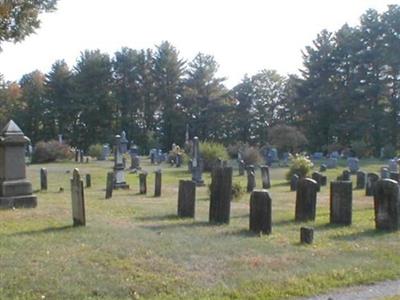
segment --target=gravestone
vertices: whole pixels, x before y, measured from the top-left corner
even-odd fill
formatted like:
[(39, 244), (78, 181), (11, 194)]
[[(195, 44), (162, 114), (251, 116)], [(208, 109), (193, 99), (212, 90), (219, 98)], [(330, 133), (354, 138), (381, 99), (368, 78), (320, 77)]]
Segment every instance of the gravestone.
[(82, 163), (84, 162), (84, 152), (85, 151), (81, 150), (79, 152), (79, 162)]
[(399, 173), (391, 172), (390, 171), (390, 176), (389, 178), (397, 182), (399, 182), (400, 176), (400, 174)]
[(362, 171), (358, 171), (356, 177), (356, 189), (364, 189), (366, 186), (366, 173)]
[(140, 160), (139, 156), (138, 156), (134, 154), (135, 155), (131, 155), (131, 164), (130, 169), (132, 170), (136, 170), (136, 171), (141, 169), (140, 164)]
[(249, 225), (250, 231), (257, 233), (270, 234), (271, 232), (271, 225), (272, 205), (272, 201), (270, 196), (267, 190), (254, 190), (251, 195), (250, 200), (250, 210)]
[(247, 173), (247, 192), (252, 192), (256, 186), (255, 173), (255, 169), (253, 165), (248, 165), (246, 169)]
[(352, 221), (352, 181), (337, 181), (335, 182), (331, 182), (330, 191), (330, 223), (333, 224), (351, 225)]
[(321, 164), (320, 167), (320, 172), (325, 172), (327, 169), (327, 165), (325, 164)]
[(157, 150), (155, 149), (151, 149), (150, 152), (150, 160), (151, 164), (155, 164), (156, 156), (156, 154)]
[(337, 167), (337, 160), (339, 159), (335, 158), (331, 158), (333, 157), (329, 158), (326, 162), (326, 165), (328, 169), (332, 169)]
[(210, 189), (211, 191), (210, 197), (209, 220), (210, 223), (229, 223), (230, 217), (230, 210), (232, 195), (232, 167), (219, 168), (214, 168), (212, 172), (212, 180)]
[(359, 169), (359, 159), (355, 157), (349, 157), (347, 160), (347, 164), (349, 169), (352, 174), (355, 174)]
[(271, 188), (270, 178), (269, 167), (264, 165), (265, 166), (260, 166), (261, 174), (262, 183), (262, 187), (263, 189), (267, 189)]
[(195, 182), (197, 186), (204, 186), (204, 182), (202, 178), (203, 166), (203, 159), (201, 158), (200, 151), (199, 140), (197, 136), (193, 139), (192, 161), (192, 165), (191, 169), (192, 175), (192, 181), (194, 181)]
[(317, 182), (314, 180), (309, 178), (299, 179), (297, 186), (296, 200), (295, 215), (295, 221), (306, 221), (315, 220), (316, 211), (317, 189)]
[(176, 168), (180, 168), (182, 164), (182, 155), (179, 153), (177, 153), (176, 156), (176, 163), (175, 161), (176, 165)]
[(147, 192), (147, 172), (141, 172), (139, 175), (139, 193), (142, 194), (146, 194)]
[(311, 157), (312, 157), (313, 160), (319, 160), (323, 158), (323, 153), (321, 152), (316, 152), (314, 153), (313, 153)]
[(389, 168), (389, 171), (392, 173), (397, 173), (399, 172), (398, 168), (398, 164), (396, 159), (392, 159), (388, 161), (390, 162), (388, 164)]
[(85, 203), (84, 194), (83, 181), (80, 176), (79, 170), (75, 168), (73, 172), (73, 176), (70, 181), (71, 183), (71, 194), (72, 204), (73, 226), (86, 226), (85, 209)]
[(298, 179), (299, 181), (299, 176), (297, 174), (293, 174), (291, 178), (290, 185), (290, 190), (292, 191), (296, 191), (297, 187)]
[(243, 176), (245, 172), (245, 165), (244, 160), (239, 160), (238, 165), (239, 163), (239, 176)]
[(86, 178), (85, 176), (86, 182), (86, 187), (89, 188), (91, 187), (91, 175), (90, 174), (86, 174)]
[(333, 151), (329, 156), (330, 158), (339, 159), (340, 157), (340, 155), (338, 151)]
[(155, 197), (159, 197), (161, 196), (162, 178), (162, 174), (161, 169), (157, 169), (159, 170), (155, 171), (155, 186), (154, 195)]
[(301, 227), (300, 230), (300, 243), (302, 244), (306, 243), (307, 244), (311, 244), (313, 243), (314, 231), (312, 228), (306, 227)]
[(110, 148), (108, 144), (104, 144), (102, 147), (102, 152), (100, 158), (100, 160), (108, 160), (108, 159), (110, 155)]
[(342, 175), (341, 180), (344, 181), (351, 181), (351, 174), (348, 170), (344, 170), (342, 173)]
[(375, 219), (375, 223), (376, 229), (381, 230), (398, 230), (400, 227), (400, 187), (396, 181), (389, 179), (383, 179), (377, 181), (375, 185), (374, 202)]
[(380, 173), (381, 175), (381, 179), (385, 179), (390, 178), (390, 173), (388, 168), (386, 167), (381, 167)]
[(179, 181), (178, 204), (178, 216), (182, 218), (194, 218), (195, 216), (195, 206), (196, 190), (196, 186), (195, 182), (188, 180), (181, 180)]
[(107, 174), (106, 189), (106, 193), (105, 198), (108, 199), (112, 197), (113, 188), (114, 178), (114, 173), (112, 172), (108, 172)]
[(41, 168), (40, 171), (40, 182), (41, 190), (43, 191), (47, 191), (48, 186), (47, 177), (47, 169), (45, 168)]
[(10, 120), (0, 133), (0, 208), (35, 207), (37, 206), (37, 197), (32, 194), (32, 185), (26, 178), (25, 152), (25, 148), (29, 140), (23, 133), (19, 127), (11, 120)]
[(124, 144), (122, 138), (120, 135), (116, 135), (115, 137), (114, 164), (114, 181), (113, 188), (116, 189), (129, 189), (129, 185), (126, 183), (125, 178), (124, 169), (123, 154), (126, 147), (125, 141)]
[(316, 181), (317, 185), (317, 192), (320, 192), (321, 183), (320, 180), (320, 174), (318, 172), (314, 172), (311, 174), (311, 178)]
[(367, 175), (366, 192), (366, 196), (373, 196), (374, 194), (374, 187), (376, 183), (379, 179), (379, 178), (378, 174), (374, 173), (368, 173)]

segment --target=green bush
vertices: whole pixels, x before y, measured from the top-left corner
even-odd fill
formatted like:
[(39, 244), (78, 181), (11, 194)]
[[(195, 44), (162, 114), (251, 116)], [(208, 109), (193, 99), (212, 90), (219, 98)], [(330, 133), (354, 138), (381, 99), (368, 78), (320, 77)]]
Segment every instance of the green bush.
[(200, 145), (200, 153), (202, 157), (204, 166), (204, 171), (211, 171), (213, 167), (216, 163), (218, 159), (226, 160), (230, 157), (229, 156), (226, 149), (222, 144), (214, 142), (201, 142)]
[(88, 150), (88, 155), (97, 159), (101, 159), (103, 146), (100, 144), (93, 144), (95, 145), (91, 145)]
[(304, 155), (302, 155), (296, 154), (295, 156), (291, 157), (291, 164), (289, 170), (286, 174), (286, 178), (289, 182), (294, 174), (296, 174), (301, 178), (306, 177), (308, 173), (309, 174), (313, 167), (313, 163), (312, 162), (309, 158)]
[(387, 158), (387, 159), (395, 157), (397, 153), (396, 154), (396, 149), (392, 144), (388, 144), (384, 146), (383, 151), (383, 158)]
[(236, 182), (232, 184), (232, 196), (233, 200), (239, 200), (243, 195), (245, 193), (244, 188), (239, 182)]
[(356, 156), (360, 158), (363, 157), (367, 157), (371, 155), (371, 150), (369, 146), (363, 141), (361, 140), (357, 140), (359, 141), (355, 141), (351, 142), (351, 150), (354, 152)]
[(57, 160), (64, 160), (73, 158), (73, 153), (68, 145), (64, 144), (60, 144), (58, 141), (52, 140), (48, 142), (41, 141), (36, 144), (32, 156), (32, 163), (42, 163), (53, 162)]
[(257, 147), (246, 146), (243, 151), (242, 154), (242, 158), (246, 166), (247, 165), (256, 165), (261, 163), (262, 161), (263, 160), (259, 150)]

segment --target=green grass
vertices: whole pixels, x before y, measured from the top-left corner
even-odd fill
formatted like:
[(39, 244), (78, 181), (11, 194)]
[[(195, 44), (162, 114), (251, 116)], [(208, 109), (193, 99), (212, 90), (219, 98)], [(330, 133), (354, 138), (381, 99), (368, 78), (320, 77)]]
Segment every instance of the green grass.
[[(294, 222), (295, 193), (290, 191), (284, 180), (285, 168), (272, 168), (273, 227), (271, 236), (257, 236), (248, 232), (249, 193), (232, 203), (230, 225), (208, 225), (208, 187), (197, 188), (196, 220), (176, 218), (178, 181), (190, 177), (184, 167), (178, 169), (163, 165), (163, 186), (161, 198), (153, 198), (154, 167), (143, 161), (142, 165), (148, 172), (148, 196), (138, 195), (139, 187), (137, 174), (127, 174), (126, 178), (132, 189), (115, 191), (112, 199), (104, 200), (106, 175), (112, 166), (112, 162), (95, 162), (77, 165), (83, 175), (89, 172), (92, 176), (92, 187), (85, 190), (87, 227), (72, 228), (70, 191), (69, 182), (75, 164), (63, 163), (43, 165), (48, 169), (49, 188), (47, 192), (37, 191), (39, 206), (34, 209), (0, 210), (0, 299), (233, 299), (283, 299), (325, 292), (332, 288), (396, 278), (400, 278), (400, 232), (387, 233), (374, 231), (373, 198), (364, 196), (364, 191), (353, 191), (353, 226), (345, 227), (327, 225), (329, 220), (329, 188), (324, 186), (318, 195), (317, 220), (306, 224), (315, 227), (314, 245), (299, 245), (299, 227), (305, 224)], [(37, 190), (39, 186), (39, 164), (28, 167), (28, 176)], [(364, 170), (379, 172), (381, 161), (361, 161)], [(325, 172), (330, 179), (337, 178), (342, 168)], [(246, 186), (245, 177), (238, 177), (236, 169), (233, 180)], [(261, 185), (260, 174), (257, 170), (257, 185)], [(209, 175), (204, 175), (206, 183), (210, 182)], [(61, 186), (65, 192), (58, 192)]]

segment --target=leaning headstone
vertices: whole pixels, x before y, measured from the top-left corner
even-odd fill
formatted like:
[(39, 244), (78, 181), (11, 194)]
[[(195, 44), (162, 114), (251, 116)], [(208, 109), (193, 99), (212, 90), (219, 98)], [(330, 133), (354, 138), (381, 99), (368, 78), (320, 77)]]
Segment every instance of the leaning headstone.
[(139, 193), (142, 194), (146, 194), (147, 192), (147, 172), (141, 172), (139, 175)]
[(356, 175), (356, 189), (364, 189), (366, 185), (366, 173), (362, 171), (358, 171)]
[(300, 243), (302, 244), (306, 243), (307, 244), (311, 244), (313, 243), (314, 231), (312, 228), (305, 227), (301, 227), (300, 230)]
[(35, 195), (32, 195), (32, 185), (26, 178), (25, 152), (25, 148), (29, 140), (23, 133), (19, 127), (11, 120), (10, 120), (0, 133), (0, 208), (27, 207), (37, 207), (37, 199)]
[(389, 171), (392, 173), (397, 173), (399, 172), (398, 167), (397, 161), (396, 159), (392, 159), (388, 161), (390, 162), (388, 164), (389, 168)]
[(91, 175), (90, 174), (86, 174), (86, 178), (85, 176), (86, 182), (86, 186), (87, 188), (91, 187)]
[(117, 135), (115, 137), (114, 164), (114, 184), (113, 188), (116, 189), (122, 188), (123, 189), (129, 189), (129, 185), (127, 184), (125, 180), (124, 167), (123, 154), (126, 146), (123, 142), (122, 144), (122, 140), (121, 136)]
[(314, 180), (309, 178), (299, 179), (297, 186), (296, 200), (295, 215), (295, 221), (304, 221), (315, 220), (316, 211), (317, 189), (317, 182)]
[(85, 209), (85, 203), (84, 194), (83, 181), (80, 177), (79, 170), (75, 168), (73, 172), (73, 176), (71, 179), (71, 194), (72, 204), (73, 226), (86, 226)]
[(214, 168), (212, 172), (211, 193), (210, 197), (209, 220), (212, 223), (229, 223), (230, 217), (230, 210), (232, 195), (232, 167), (227, 167), (225, 168)]
[(337, 167), (337, 158), (331, 158), (333, 157), (329, 158), (326, 162), (326, 165), (328, 169), (332, 169)]
[(114, 178), (114, 173), (112, 172), (108, 172), (107, 174), (106, 189), (106, 193), (105, 198), (108, 199), (112, 197), (113, 188)]
[(386, 167), (381, 167), (380, 173), (381, 175), (381, 179), (385, 179), (390, 178), (390, 173), (388, 168)]
[(271, 188), (270, 178), (269, 167), (264, 165), (262, 166), (260, 166), (261, 174), (262, 183), (262, 187), (263, 189), (267, 189)]
[(239, 176), (243, 176), (245, 172), (245, 165), (244, 160), (239, 160), (238, 164), (239, 166)]
[(270, 196), (267, 190), (254, 190), (251, 195), (250, 202), (250, 217), (249, 224), (250, 230), (256, 233), (271, 234), (271, 229), (272, 201)]
[(203, 159), (201, 158), (200, 151), (199, 140), (197, 136), (193, 139), (192, 167), (191, 169), (192, 175), (192, 179), (196, 184), (198, 186), (204, 186), (204, 182), (202, 178), (203, 166)]
[(348, 167), (351, 173), (354, 174), (359, 170), (359, 159), (355, 157), (349, 157), (347, 160)]
[(376, 183), (379, 179), (379, 178), (378, 174), (374, 173), (368, 173), (367, 175), (366, 192), (366, 196), (373, 196), (374, 194), (374, 188)]
[(374, 202), (375, 219), (375, 223), (376, 229), (381, 230), (400, 230), (400, 188), (399, 184), (395, 181), (390, 179), (384, 179), (382, 180), (378, 180), (375, 185)]
[(40, 171), (40, 183), (41, 189), (42, 191), (46, 191), (48, 187), (47, 176), (47, 169), (45, 168), (41, 168)]
[(331, 182), (330, 191), (330, 223), (333, 224), (351, 225), (352, 221), (352, 181), (337, 181), (335, 182)]
[(195, 216), (195, 205), (196, 189), (196, 185), (193, 181), (187, 180), (181, 180), (179, 181), (178, 204), (178, 216), (182, 218), (194, 218)]
[(292, 191), (296, 191), (297, 187), (298, 179), (299, 181), (299, 176), (297, 174), (293, 174), (291, 178), (290, 185), (290, 190)]
[(256, 186), (255, 173), (255, 169), (253, 165), (249, 165), (246, 170), (247, 172), (247, 192), (252, 192)]
[(159, 197), (161, 196), (162, 178), (162, 173), (160, 168), (159, 170), (155, 171), (155, 190), (154, 195), (155, 197)]
[(390, 172), (390, 179), (395, 180), (397, 182), (399, 182), (400, 176), (400, 174), (396, 172)]

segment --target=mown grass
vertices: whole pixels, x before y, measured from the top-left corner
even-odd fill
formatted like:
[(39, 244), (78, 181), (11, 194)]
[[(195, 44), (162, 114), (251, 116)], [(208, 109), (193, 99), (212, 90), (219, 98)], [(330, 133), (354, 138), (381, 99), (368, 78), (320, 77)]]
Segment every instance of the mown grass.
[[(295, 193), (290, 191), (283, 178), (286, 170), (282, 168), (272, 168), (273, 227), (271, 235), (258, 236), (248, 232), (249, 194), (232, 203), (230, 224), (217, 226), (208, 224), (208, 187), (197, 188), (196, 220), (176, 218), (178, 180), (191, 177), (184, 168), (178, 169), (163, 165), (163, 189), (161, 198), (153, 198), (154, 177), (153, 172), (156, 168), (143, 159), (142, 165), (148, 172), (148, 196), (138, 195), (138, 174), (127, 174), (126, 178), (132, 189), (115, 191), (112, 199), (104, 200), (106, 175), (112, 166), (112, 162), (93, 162), (86, 164), (63, 163), (44, 165), (48, 170), (49, 187), (47, 192), (38, 191), (39, 205), (34, 209), (0, 210), (0, 299), (283, 299), (322, 293), (332, 288), (396, 278), (400, 278), (400, 233), (375, 232), (372, 197), (364, 197), (364, 191), (353, 191), (353, 225), (347, 227), (329, 226), (329, 187), (324, 187), (318, 195), (317, 220), (306, 224), (315, 228), (315, 243), (309, 246), (299, 245), (299, 227), (305, 224), (294, 222)], [(92, 176), (92, 188), (85, 188), (87, 227), (72, 228), (69, 178), (76, 165), (83, 175), (89, 172)], [(28, 175), (36, 189), (39, 185), (39, 164), (28, 167)], [(363, 170), (379, 171), (381, 161), (362, 161)], [(327, 170), (328, 179), (334, 179), (343, 169)], [(246, 178), (235, 175), (233, 179), (245, 186)], [(209, 175), (205, 175), (206, 184), (210, 182)], [(257, 185), (261, 184), (259, 170)]]

